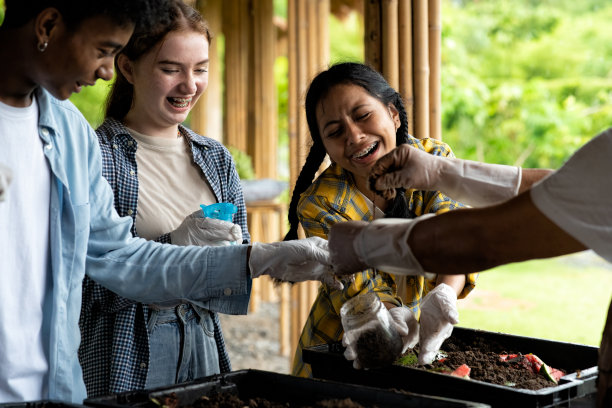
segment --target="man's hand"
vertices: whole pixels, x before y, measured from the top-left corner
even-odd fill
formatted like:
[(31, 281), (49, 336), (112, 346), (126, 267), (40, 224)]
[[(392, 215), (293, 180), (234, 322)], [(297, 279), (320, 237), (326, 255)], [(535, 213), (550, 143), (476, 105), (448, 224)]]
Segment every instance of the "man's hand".
[(456, 306), (457, 296), (453, 288), (446, 284), (442, 283), (437, 286), (425, 296), (421, 303), (419, 343), (420, 347), (418, 359), (419, 364), (423, 365), (432, 363), (442, 344), (452, 334), (453, 326), (457, 324), (459, 315)]
[(332, 226), (329, 236), (329, 246), (331, 259), (336, 275), (342, 275), (351, 274), (368, 268), (377, 268), (388, 273), (403, 275), (423, 275), (429, 278), (434, 276), (424, 270), (417, 259), (413, 254), (408, 244), (408, 238), (413, 227), (418, 222), (434, 215), (427, 214), (415, 219), (398, 219), (388, 218), (376, 220), (368, 223), (360, 221), (350, 221), (338, 223)]
[(7, 191), (10, 183), (12, 179), (12, 174), (11, 170), (7, 167), (1, 164), (0, 165), (0, 201), (4, 201), (7, 194)]
[(184, 246), (188, 245), (207, 246), (220, 246), (229, 245), (233, 243), (242, 244), (242, 233), (240, 225), (226, 221), (212, 218), (202, 218), (202, 210), (198, 210), (185, 218), (178, 228), (170, 233), (170, 237), (172, 244)]
[(311, 237), (309, 238), (289, 241), (269, 243), (256, 243), (252, 246), (249, 259), (249, 265), (253, 279), (262, 275), (268, 275), (278, 280), (292, 283), (310, 280), (318, 280), (337, 290), (343, 289), (342, 283), (336, 280), (332, 270), (327, 241), (319, 237)]

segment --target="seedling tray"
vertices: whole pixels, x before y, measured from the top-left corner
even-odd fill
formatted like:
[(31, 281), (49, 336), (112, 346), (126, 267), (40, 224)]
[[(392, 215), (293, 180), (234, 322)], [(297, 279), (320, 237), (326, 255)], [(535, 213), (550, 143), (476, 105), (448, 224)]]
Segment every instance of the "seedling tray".
[(0, 403), (0, 408), (87, 408), (83, 405), (81, 405), (51, 400), (37, 400), (39, 401), (16, 402)]
[(391, 365), (381, 368), (366, 370), (356, 370), (343, 356), (344, 348), (338, 343), (310, 347), (303, 349), (303, 360), (311, 365), (313, 377), (383, 388), (394, 388), (427, 395), (433, 395), (485, 403), (495, 407), (567, 407), (590, 406), (596, 392), (598, 347), (596, 347), (465, 328), (455, 327), (452, 336), (458, 339), (467, 341), (477, 336), (488, 342), (494, 342), (525, 354), (530, 353), (535, 354), (552, 367), (570, 370), (568, 374), (560, 379), (558, 385), (534, 391), (493, 384), (475, 380), (460, 378), (416, 368)]
[(324, 400), (349, 398), (365, 407), (387, 408), (396, 407), (477, 407), (486, 408), (490, 405), (441, 397), (434, 397), (400, 391), (395, 391), (318, 379), (311, 379), (257, 370), (241, 370), (199, 379), (193, 382), (141, 391), (122, 393), (108, 396), (86, 399), (84, 405), (101, 408), (133, 407), (160, 408), (150, 398), (159, 398), (174, 392), (178, 398), (180, 405), (190, 405), (202, 396), (209, 396), (219, 393), (233, 393), (243, 400), (258, 397), (279, 403), (288, 403), (290, 407), (302, 407)]

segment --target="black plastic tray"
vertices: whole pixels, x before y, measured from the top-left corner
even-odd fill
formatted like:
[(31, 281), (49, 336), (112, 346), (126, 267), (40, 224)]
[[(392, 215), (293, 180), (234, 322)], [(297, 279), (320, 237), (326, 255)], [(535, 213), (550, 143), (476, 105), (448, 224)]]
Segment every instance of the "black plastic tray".
[(0, 403), (0, 408), (85, 408), (85, 406), (81, 405), (52, 400), (37, 400), (39, 401), (16, 402), (4, 403)]
[(541, 389), (537, 391), (513, 388), (479, 381), (460, 378), (415, 368), (392, 365), (382, 368), (367, 370), (353, 370), (352, 363), (344, 359), (342, 346), (338, 343), (304, 348), (303, 353), (303, 360), (311, 365), (313, 376), (317, 378), (340, 381), (356, 384), (363, 384), (383, 388), (395, 388), (427, 395), (434, 395), (486, 403), (494, 407), (563, 407), (590, 406), (590, 402), (596, 393), (598, 347), (581, 345), (479, 330), (455, 327), (452, 336), (461, 340), (465, 340), (480, 336), (484, 341), (498, 343), (516, 351), (535, 354), (552, 367), (574, 371), (580, 370), (579, 374), (573, 372), (561, 378), (557, 386)]
[(86, 399), (84, 405), (102, 408), (133, 407), (160, 408), (149, 399), (166, 395), (172, 392), (176, 394), (181, 405), (191, 404), (202, 396), (223, 392), (236, 394), (242, 399), (258, 397), (277, 402), (289, 403), (291, 407), (299, 407), (323, 400), (350, 398), (366, 407), (389, 408), (394, 407), (478, 407), (485, 408), (490, 406), (484, 404), (447, 398), (427, 396), (401, 391), (394, 391), (317, 379), (311, 379), (257, 370), (242, 370), (199, 379), (193, 382), (134, 392), (126, 392), (109, 396)]

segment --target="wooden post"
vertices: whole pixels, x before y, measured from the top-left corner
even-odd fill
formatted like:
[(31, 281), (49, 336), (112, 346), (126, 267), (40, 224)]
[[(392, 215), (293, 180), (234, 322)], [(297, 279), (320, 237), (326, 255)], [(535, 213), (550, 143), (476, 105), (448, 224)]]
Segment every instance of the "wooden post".
[(381, 19), (380, 0), (365, 0), (364, 9), (364, 42), (365, 62), (373, 68), (382, 73), (382, 49), (381, 26)]
[(277, 178), (277, 160), (276, 155), (278, 142), (276, 90), (274, 79), (275, 45), (275, 29), (273, 21), (273, 0), (256, 0), (251, 3), (253, 20), (252, 31), (252, 50), (250, 68), (249, 82), (252, 92), (249, 96), (248, 111), (248, 152), (252, 157), (255, 173), (258, 178)]
[[(328, 26), (329, 0), (288, 0), (289, 39), (289, 107), (290, 169), (290, 186), (293, 187), (308, 153), (310, 137), (308, 132), (303, 104), (308, 85), (313, 77), (327, 65), (329, 56)], [(288, 304), (291, 311), (290, 345), (291, 353), (297, 345), (298, 339), (314, 299), (312, 292), (312, 283), (300, 283), (292, 286), (291, 291), (291, 299), (286, 299), (281, 296), (281, 310)], [(304, 237), (303, 232), (300, 228), (299, 236)], [(281, 332), (281, 339), (286, 335)]]
[(213, 35), (213, 39), (209, 47), (209, 54), (208, 85), (206, 90), (200, 97), (199, 101), (192, 110), (190, 114), (190, 126), (195, 132), (223, 142), (223, 108), (221, 60), (219, 55), (218, 38), (215, 37), (221, 32), (222, 23), (221, 6), (221, 0), (199, 0), (195, 3), (195, 7), (204, 17), (208, 23)]
[(399, 38), (398, 31), (398, 0), (382, 0), (381, 14), (382, 16), (382, 45), (383, 67), (382, 74), (394, 89), (399, 89), (399, 47), (398, 43)]
[(398, 90), (404, 99), (406, 111), (408, 116), (408, 131), (412, 136), (414, 133), (414, 98), (413, 75), (413, 36), (412, 31), (413, 27), (412, 18), (412, 0), (399, 0), (398, 14), (399, 18), (398, 30), (399, 44), (399, 88)]
[(429, 0), (428, 14), (429, 28), (428, 32), (430, 77), (429, 82), (429, 137), (441, 140), (441, 23), (441, 0)]
[(250, 21), (249, 16), (249, 0), (224, 0), (223, 5), (223, 30), (225, 37), (225, 112), (224, 121), (226, 132), (225, 143), (247, 153), (247, 113), (249, 78), (248, 74)]
[(415, 119), (415, 136), (418, 138), (424, 138), (429, 137), (429, 73), (428, 30), (428, 10), (427, 1), (423, 0), (417, 0), (413, 2), (414, 28), (414, 51), (415, 107), (414, 111)]

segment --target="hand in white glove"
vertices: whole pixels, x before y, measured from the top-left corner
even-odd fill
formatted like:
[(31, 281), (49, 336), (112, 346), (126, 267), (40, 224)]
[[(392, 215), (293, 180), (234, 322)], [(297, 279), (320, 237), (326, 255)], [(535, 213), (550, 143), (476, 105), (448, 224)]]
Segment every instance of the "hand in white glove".
[(419, 364), (423, 365), (432, 363), (442, 344), (452, 334), (453, 326), (457, 324), (459, 315), (456, 307), (457, 297), (454, 289), (446, 284), (442, 283), (437, 286), (425, 296), (421, 303), (419, 343), (420, 347), (418, 359)]
[(415, 219), (396, 219), (388, 218), (376, 220), (371, 222), (355, 221), (350, 221), (338, 223), (332, 226), (329, 235), (329, 246), (331, 259), (336, 275), (344, 275), (354, 273), (369, 268), (377, 268), (386, 272), (401, 275), (422, 275), (433, 279), (433, 274), (425, 272), (408, 245), (408, 238), (412, 229), (416, 223), (434, 215), (427, 214)]
[(472, 161), (433, 155), (407, 144), (402, 144), (378, 160), (370, 172), (370, 188), (387, 199), (395, 197), (395, 188), (402, 187), (407, 189), (430, 190), (440, 191), (458, 201), (474, 206), (486, 206), (502, 202), (517, 195), (521, 182), (522, 172), (520, 167), (483, 163)]
[(413, 348), (417, 344), (419, 336), (419, 324), (415, 316), (409, 308), (401, 306), (388, 309), (396, 329), (400, 335), (403, 343), (402, 354), (406, 352), (406, 350)]
[[(350, 299), (342, 307), (340, 313), (341, 321), (344, 332), (342, 342), (345, 347), (344, 355), (346, 359), (353, 362), (353, 367), (359, 369), (363, 367), (374, 368), (390, 364), (400, 357), (404, 349), (404, 334), (408, 335), (409, 326), (416, 326), (414, 337), (415, 342), (418, 335), (418, 325), (414, 316), (411, 322), (409, 315), (404, 313), (400, 310), (393, 313), (387, 309), (374, 292), (366, 292)], [(403, 308), (397, 307), (391, 310)], [(410, 315), (410, 310), (406, 309)]]
[(242, 233), (240, 225), (226, 221), (212, 218), (202, 218), (202, 210), (198, 210), (185, 218), (178, 228), (170, 233), (171, 244), (185, 246), (189, 245), (206, 246), (222, 246), (229, 245), (233, 243), (242, 244)]
[(11, 170), (7, 167), (1, 164), (0, 165), (0, 201), (4, 201), (10, 183), (12, 179), (12, 174)]
[(292, 283), (310, 280), (318, 280), (335, 289), (342, 290), (343, 286), (341, 282), (337, 281), (331, 268), (327, 241), (319, 237), (310, 237), (310, 238), (270, 243), (256, 243), (252, 245), (249, 260), (249, 267), (253, 278), (263, 275), (268, 275), (278, 280)]

